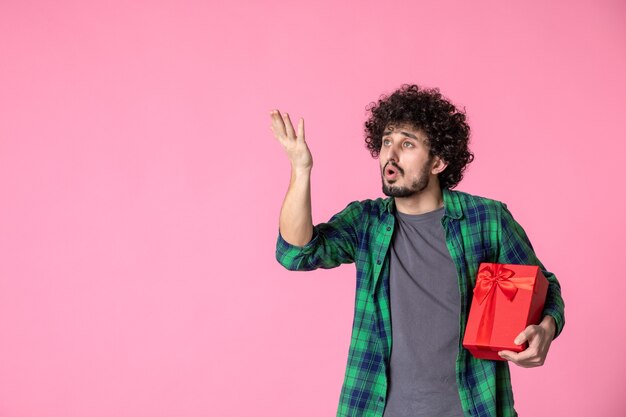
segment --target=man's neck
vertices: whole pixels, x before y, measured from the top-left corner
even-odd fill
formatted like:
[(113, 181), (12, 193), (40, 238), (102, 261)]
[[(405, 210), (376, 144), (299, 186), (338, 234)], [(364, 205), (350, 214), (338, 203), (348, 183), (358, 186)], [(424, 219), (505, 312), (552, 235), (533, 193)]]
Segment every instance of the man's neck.
[(435, 187), (430, 186), (418, 194), (404, 198), (394, 197), (395, 206), (397, 211), (406, 214), (424, 214), (438, 209), (444, 206), (443, 201), (443, 194), (438, 184), (431, 184)]

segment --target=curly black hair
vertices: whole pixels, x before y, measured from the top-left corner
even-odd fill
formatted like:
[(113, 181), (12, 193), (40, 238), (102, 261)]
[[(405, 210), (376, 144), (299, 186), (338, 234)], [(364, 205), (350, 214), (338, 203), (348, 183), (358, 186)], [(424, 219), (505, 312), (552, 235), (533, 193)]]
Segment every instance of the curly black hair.
[(366, 146), (374, 159), (379, 156), (382, 143), (383, 130), (390, 124), (408, 124), (415, 128), (423, 131), (428, 138), (429, 152), (431, 156), (438, 156), (448, 164), (444, 171), (438, 174), (439, 183), (441, 188), (454, 188), (461, 180), (467, 165), (473, 161), (474, 155), (468, 148), (470, 132), (470, 128), (466, 121), (465, 110), (460, 111), (447, 99), (442, 96), (438, 88), (429, 89), (421, 88), (416, 85), (404, 84), (389, 96), (382, 95), (378, 101), (370, 103), (365, 109), (372, 114), (365, 123), (365, 138)]

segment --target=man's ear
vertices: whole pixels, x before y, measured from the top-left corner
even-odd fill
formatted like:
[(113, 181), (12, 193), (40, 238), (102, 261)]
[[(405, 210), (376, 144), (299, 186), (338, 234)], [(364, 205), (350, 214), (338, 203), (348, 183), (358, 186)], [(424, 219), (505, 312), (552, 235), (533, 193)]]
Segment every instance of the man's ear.
[(436, 155), (433, 159), (433, 164), (431, 169), (431, 173), (435, 175), (436, 175), (444, 171), (448, 164), (441, 158), (437, 156)]

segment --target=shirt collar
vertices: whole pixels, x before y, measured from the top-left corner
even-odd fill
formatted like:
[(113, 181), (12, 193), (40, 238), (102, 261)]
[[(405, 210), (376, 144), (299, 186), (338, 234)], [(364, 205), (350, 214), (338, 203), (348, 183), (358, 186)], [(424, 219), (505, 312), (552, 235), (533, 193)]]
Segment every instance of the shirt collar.
[[(444, 203), (444, 215), (456, 219), (460, 219), (463, 215), (459, 201), (457, 196), (455, 192), (449, 189), (443, 189), (442, 192)], [(384, 200), (385, 207), (388, 213), (393, 214), (395, 210), (394, 198), (390, 197)]]
[(444, 202), (445, 211), (444, 215), (456, 219), (460, 219), (463, 215), (459, 198), (457, 193), (447, 188), (442, 190)]

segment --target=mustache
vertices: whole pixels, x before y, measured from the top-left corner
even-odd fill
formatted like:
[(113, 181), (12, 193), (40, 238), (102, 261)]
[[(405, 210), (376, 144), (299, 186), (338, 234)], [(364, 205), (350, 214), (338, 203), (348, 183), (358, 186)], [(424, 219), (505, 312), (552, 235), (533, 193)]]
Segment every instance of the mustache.
[(388, 161), (383, 168), (383, 172), (385, 171), (388, 165), (390, 165), (394, 167), (401, 175), (404, 175), (404, 170), (393, 161)]

